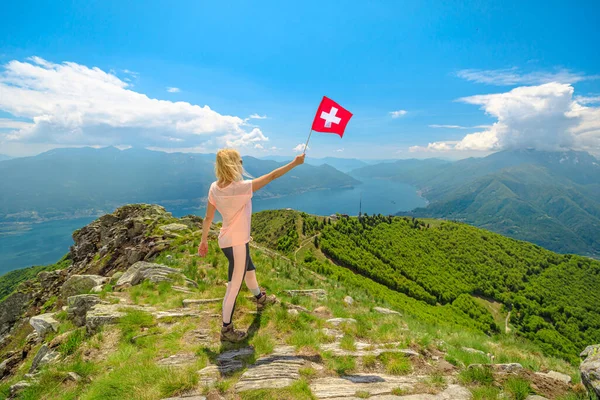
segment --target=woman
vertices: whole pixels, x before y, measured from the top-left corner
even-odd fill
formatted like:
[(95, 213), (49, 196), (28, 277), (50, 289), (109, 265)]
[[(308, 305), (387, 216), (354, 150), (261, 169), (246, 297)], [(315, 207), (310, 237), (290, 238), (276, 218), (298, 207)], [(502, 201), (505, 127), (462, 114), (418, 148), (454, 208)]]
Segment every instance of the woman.
[(212, 183), (209, 190), (206, 215), (203, 223), (202, 238), (197, 252), (202, 258), (208, 253), (208, 234), (216, 209), (222, 215), (223, 223), (218, 239), (219, 245), (229, 262), (227, 290), (223, 302), (221, 340), (233, 342), (238, 342), (246, 338), (247, 333), (234, 329), (232, 321), (236, 299), (244, 280), (248, 288), (253, 294), (259, 310), (268, 304), (275, 303), (275, 296), (267, 294), (260, 290), (256, 277), (255, 268), (250, 257), (249, 248), (252, 207), (251, 198), (255, 192), (274, 180), (284, 175), (295, 167), (304, 163), (304, 154), (295, 157), (294, 161), (267, 174), (252, 180), (243, 180), (244, 171), (240, 154), (235, 149), (222, 149), (217, 152), (215, 170), (217, 181)]

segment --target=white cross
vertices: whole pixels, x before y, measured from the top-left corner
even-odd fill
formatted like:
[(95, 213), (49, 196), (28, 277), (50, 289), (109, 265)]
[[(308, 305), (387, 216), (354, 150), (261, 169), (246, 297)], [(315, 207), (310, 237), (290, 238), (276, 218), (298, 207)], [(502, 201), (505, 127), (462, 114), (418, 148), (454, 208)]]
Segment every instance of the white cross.
[(321, 119), (325, 120), (325, 122), (324, 126), (328, 128), (332, 127), (332, 123), (336, 124), (340, 124), (341, 118), (336, 116), (338, 110), (336, 107), (332, 107), (329, 113), (327, 113), (323, 111), (320, 116)]

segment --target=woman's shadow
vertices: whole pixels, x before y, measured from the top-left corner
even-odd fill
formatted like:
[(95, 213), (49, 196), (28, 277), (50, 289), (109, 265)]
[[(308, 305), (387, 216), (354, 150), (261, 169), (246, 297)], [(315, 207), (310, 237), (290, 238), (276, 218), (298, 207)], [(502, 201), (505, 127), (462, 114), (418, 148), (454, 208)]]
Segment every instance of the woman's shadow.
[(255, 360), (255, 352), (253, 347), (249, 344), (258, 331), (260, 326), (262, 315), (262, 311), (257, 311), (247, 331), (247, 335), (245, 339), (236, 343), (232, 343), (221, 341), (219, 349), (215, 351), (208, 347), (202, 347), (199, 351), (208, 357), (210, 364), (217, 366), (218, 378), (229, 376), (234, 372), (243, 368), (245, 364), (252, 364)]

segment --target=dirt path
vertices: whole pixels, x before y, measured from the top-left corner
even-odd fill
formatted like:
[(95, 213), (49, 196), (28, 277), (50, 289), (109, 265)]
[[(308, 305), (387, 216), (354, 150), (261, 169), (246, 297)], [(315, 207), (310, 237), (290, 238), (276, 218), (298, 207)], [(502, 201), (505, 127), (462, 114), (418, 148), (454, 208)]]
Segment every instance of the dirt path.
[(299, 247), (294, 253), (294, 261), (297, 262), (297, 254), (299, 250), (300, 250), (309, 243), (311, 243), (309, 242), (315, 238), (315, 237), (320, 236), (320, 233), (316, 234), (311, 237), (304, 240)]

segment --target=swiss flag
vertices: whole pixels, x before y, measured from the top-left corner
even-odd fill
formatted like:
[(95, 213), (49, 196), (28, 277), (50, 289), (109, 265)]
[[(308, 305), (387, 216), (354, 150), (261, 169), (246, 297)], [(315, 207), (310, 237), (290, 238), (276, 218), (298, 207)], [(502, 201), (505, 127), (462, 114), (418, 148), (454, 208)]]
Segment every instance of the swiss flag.
[(318, 109), (313, 122), (312, 127), (314, 131), (337, 134), (342, 138), (346, 127), (353, 114), (348, 111), (332, 100), (324, 96)]

